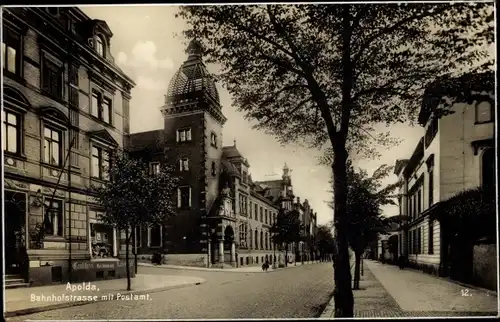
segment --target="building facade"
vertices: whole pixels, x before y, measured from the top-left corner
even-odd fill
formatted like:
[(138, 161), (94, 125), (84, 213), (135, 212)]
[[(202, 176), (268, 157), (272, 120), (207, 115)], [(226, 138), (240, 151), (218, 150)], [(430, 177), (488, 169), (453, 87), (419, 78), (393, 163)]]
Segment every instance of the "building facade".
[[(174, 174), (181, 179), (177, 194), (177, 214), (156, 227), (143, 228), (136, 232), (137, 240), (135, 250), (141, 260), (149, 259), (154, 252), (165, 254), (165, 261), (169, 264), (212, 267), (237, 266), (261, 264), (267, 260), (272, 263), (284, 260), (284, 252), (273, 245), (270, 229), (276, 219), (280, 208), (292, 210), (294, 197), (289, 168), (285, 165), (281, 180), (261, 182), (254, 182), (251, 177), (249, 161), (237, 150), (236, 142), (231, 146), (222, 146), (222, 130), (226, 119), (223, 113), (215, 83), (203, 63), (200, 46), (195, 40), (188, 47), (188, 57), (171, 80), (165, 98), (165, 105), (161, 107), (164, 119), (164, 129), (139, 133), (130, 134), (128, 149), (132, 156), (146, 160), (154, 173), (162, 164), (172, 166)], [(290, 252), (288, 260), (293, 261), (294, 254)]]
[[(425, 134), (419, 141), (413, 153), (409, 159), (396, 160), (395, 173), (403, 183), (399, 195), (400, 214), (408, 217), (406, 228), (400, 232), (398, 254), (406, 256), (411, 264), (436, 274), (447, 275), (449, 246), (443, 238), (443, 228), (433, 214), (439, 213), (442, 202), (464, 190), (482, 186), (486, 189), (494, 189), (495, 183), (494, 121), (495, 117), (495, 104), (494, 87), (484, 84), (494, 84), (494, 76), (492, 72), (473, 76), (468, 74), (452, 81), (467, 97), (459, 97), (445, 84), (435, 85), (427, 90), (419, 116), (419, 123), (425, 130)], [(439, 118), (435, 116), (442, 111), (444, 97), (451, 108), (447, 109), (450, 113)]]
[(3, 105), (2, 126), (4, 179), (4, 216), (6, 251), (6, 276), (35, 285), (49, 284), (66, 281), (83, 281), (123, 277), (125, 273), (124, 253), (119, 232), (98, 222), (98, 214), (103, 210), (88, 193), (90, 185), (97, 185), (106, 180), (105, 168), (108, 162), (108, 152), (124, 145), (124, 138), (129, 132), (129, 110), (130, 92), (135, 83), (117, 67), (109, 49), (113, 34), (104, 21), (92, 19), (76, 7), (27, 8), (3, 8)]

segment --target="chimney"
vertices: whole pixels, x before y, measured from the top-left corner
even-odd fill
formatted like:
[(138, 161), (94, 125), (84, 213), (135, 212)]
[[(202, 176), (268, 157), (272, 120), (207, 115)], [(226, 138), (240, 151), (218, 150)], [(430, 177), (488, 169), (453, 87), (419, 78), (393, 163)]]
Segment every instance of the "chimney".
[(301, 205), (300, 204), (300, 197), (297, 197), (297, 204)]

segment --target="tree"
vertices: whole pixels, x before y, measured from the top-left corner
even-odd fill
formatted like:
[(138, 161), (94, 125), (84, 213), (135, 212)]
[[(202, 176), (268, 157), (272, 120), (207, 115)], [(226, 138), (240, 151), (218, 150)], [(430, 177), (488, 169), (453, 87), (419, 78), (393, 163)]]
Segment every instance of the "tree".
[[(334, 212), (336, 235), (335, 278), (335, 317), (353, 317), (353, 299), (350, 282), (346, 209), (346, 161), (349, 153), (373, 152), (377, 145), (393, 143), (386, 134), (374, 135), (376, 125), (403, 122), (415, 115), (425, 85), (438, 77), (452, 73), (461, 74), (475, 62), (486, 57), (486, 48), (477, 48), (494, 42), (493, 5), (488, 3), (423, 4), (419, 3), (399, 4), (277, 5), (182, 6), (179, 15), (187, 21), (189, 28), (185, 34), (190, 38), (198, 37), (210, 62), (220, 63), (222, 69), (219, 76), (233, 98), (233, 104), (249, 118), (257, 121), (256, 128), (263, 129), (277, 137), (282, 143), (301, 142), (311, 146), (330, 149), (330, 164), (334, 174)], [(491, 59), (475, 69), (485, 69), (494, 63)]]
[(387, 218), (382, 216), (381, 207), (385, 205), (396, 205), (394, 191), (400, 186), (400, 182), (392, 183), (381, 189), (382, 181), (392, 173), (393, 167), (385, 165), (382, 165), (373, 172), (372, 176), (368, 176), (367, 172), (361, 169), (356, 171), (349, 159), (347, 171), (347, 205), (349, 240), (349, 244), (355, 255), (355, 264), (353, 289), (359, 289), (361, 257), (371, 242), (377, 241), (380, 234), (386, 234), (391, 222), (402, 219), (401, 217)]
[(270, 231), (272, 234), (272, 240), (276, 245), (285, 245), (285, 266), (287, 266), (288, 262), (287, 258), (289, 245), (295, 243), (299, 241), (301, 237), (300, 233), (303, 228), (302, 224), (299, 218), (299, 212), (296, 210), (287, 211), (281, 208), (277, 215), (276, 222), (271, 226)]
[(132, 235), (136, 228), (157, 224), (161, 224), (168, 218), (176, 214), (173, 202), (173, 196), (177, 183), (177, 178), (173, 177), (168, 167), (162, 167), (158, 173), (152, 175), (146, 163), (138, 159), (128, 157), (123, 151), (115, 151), (110, 158), (110, 167), (103, 170), (108, 172), (108, 178), (99, 186), (94, 186), (90, 189), (97, 203), (102, 206), (104, 211), (99, 218), (103, 223), (116, 228), (120, 233), (125, 232), (127, 286), (127, 290), (131, 290), (129, 258), (129, 248)]
[(333, 252), (334, 240), (331, 230), (332, 232), (332, 227), (331, 227), (327, 225), (319, 225), (318, 228), (316, 238), (316, 246), (320, 253), (320, 258), (323, 259), (326, 254), (332, 254)]

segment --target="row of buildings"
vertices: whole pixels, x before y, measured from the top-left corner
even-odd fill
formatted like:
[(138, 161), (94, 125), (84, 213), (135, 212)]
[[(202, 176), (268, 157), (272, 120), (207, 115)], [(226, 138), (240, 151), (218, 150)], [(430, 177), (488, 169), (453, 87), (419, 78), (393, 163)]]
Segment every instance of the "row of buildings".
[(291, 249), (289, 261), (296, 255), (309, 259), (312, 253), (316, 228), (316, 214), (307, 201), (295, 197), (289, 168), (285, 166), (281, 180), (256, 182), (251, 179), (248, 160), (241, 155), (236, 146), (222, 146), (222, 129), (225, 121), (215, 84), (203, 63), (199, 46), (193, 41), (188, 49), (189, 57), (170, 82), (162, 112), (166, 123), (163, 130), (129, 134), (131, 89), (136, 85), (116, 64), (109, 48), (113, 34), (104, 21), (92, 19), (76, 7), (56, 8), (29, 7), (3, 9), (3, 88), (2, 132), (4, 187), (3, 201), (4, 207), (5, 254), (7, 283), (41, 285), (71, 280), (76, 281), (124, 277), (125, 271), (123, 234), (100, 222), (98, 218), (104, 209), (95, 203), (87, 188), (106, 181), (107, 152), (117, 148), (124, 148), (133, 156), (148, 160), (152, 173), (163, 163), (174, 165), (181, 182), (177, 192), (178, 215), (161, 226), (136, 231), (133, 248), (141, 258), (159, 252), (166, 254), (167, 263), (201, 266), (248, 265), (271, 261), (285, 260), (282, 253), (271, 242), (270, 228), (281, 208), (299, 210), (304, 229), (304, 242)]
[[(496, 289), (497, 260), (496, 242), (492, 240), (474, 240), (471, 245), (464, 244), (455, 249), (450, 234), (450, 224), (440, 220), (444, 202), (466, 190), (481, 187), (492, 195), (496, 195), (495, 126), (495, 117), (497, 113), (495, 98), (495, 83), (494, 72), (486, 72), (479, 74), (467, 74), (459, 78), (433, 84), (425, 93), (418, 120), (424, 131), (412, 154), (406, 158), (396, 160), (394, 173), (402, 183), (399, 193), (399, 214), (408, 218), (400, 228), (392, 230), (391, 234), (384, 237), (386, 247), (380, 247), (378, 256), (393, 257), (406, 256), (410, 265), (430, 273), (443, 276), (453, 276), (452, 267), (452, 252), (461, 253), (464, 259), (460, 265), (470, 281), (492, 289)], [(450, 111), (440, 118), (439, 115), (443, 110)]]

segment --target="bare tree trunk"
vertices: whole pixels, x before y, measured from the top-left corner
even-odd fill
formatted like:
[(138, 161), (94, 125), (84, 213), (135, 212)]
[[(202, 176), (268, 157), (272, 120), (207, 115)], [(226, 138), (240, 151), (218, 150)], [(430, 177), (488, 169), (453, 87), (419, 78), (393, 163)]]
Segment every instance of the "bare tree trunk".
[(126, 252), (125, 256), (126, 264), (127, 286), (127, 291), (130, 291), (131, 289), (131, 281), (129, 261), (129, 244), (130, 238), (129, 229), (127, 228), (125, 228), (125, 236), (126, 236), (125, 240), (126, 244), (125, 246)]
[(349, 260), (346, 209), (347, 194), (346, 187), (346, 168), (347, 152), (344, 146), (339, 146), (335, 149), (333, 170), (334, 180), (334, 218), (336, 234), (336, 250), (334, 275), (335, 287), (334, 291), (335, 311), (335, 317), (353, 317), (353, 307), (354, 303), (351, 282), (352, 281)]
[(355, 252), (355, 257), (354, 278), (353, 289), (355, 290), (359, 290), (360, 278), (360, 271), (361, 255), (359, 252)]

